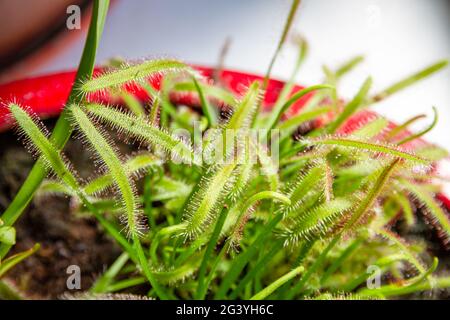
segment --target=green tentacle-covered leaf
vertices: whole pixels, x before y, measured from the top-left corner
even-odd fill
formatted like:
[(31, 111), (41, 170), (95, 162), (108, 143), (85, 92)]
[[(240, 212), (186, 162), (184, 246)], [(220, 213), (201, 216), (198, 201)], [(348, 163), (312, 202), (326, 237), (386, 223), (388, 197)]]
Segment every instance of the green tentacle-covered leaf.
[(288, 206), (291, 202), (290, 199), (285, 195), (278, 192), (270, 191), (261, 191), (247, 198), (243, 201), (234, 206), (230, 210), (228, 214), (221, 232), (224, 234), (229, 234), (230, 246), (236, 247), (239, 243), (243, 233), (243, 231), (247, 221), (248, 221), (253, 210), (257, 203), (265, 199), (271, 199), (282, 203)]
[(21, 136), (23, 136), (29, 150), (40, 155), (43, 162), (48, 169), (56, 173), (57, 176), (74, 192), (80, 192), (79, 184), (77, 179), (74, 174), (70, 163), (66, 160), (62, 154), (47, 137), (48, 135), (43, 125), (37, 119), (30, 115), (20, 106), (16, 104), (10, 104), (9, 109), (14, 118), (17, 122), (18, 130)]
[[(126, 172), (129, 176), (138, 176), (149, 169), (162, 165), (162, 160), (150, 154), (139, 154), (128, 159), (123, 165)], [(113, 176), (109, 173), (101, 176), (94, 179), (86, 184), (83, 188), (86, 194), (90, 195), (94, 195), (99, 193), (113, 185), (114, 181)]]
[[(159, 167), (162, 163), (160, 159), (150, 154), (139, 154), (128, 159), (124, 164), (125, 169), (130, 176), (135, 176), (139, 177), (139, 175), (147, 170), (155, 167)], [(108, 173), (107, 173), (92, 180), (81, 187), (86, 195), (91, 196), (98, 194), (114, 185), (113, 177)], [(76, 196), (76, 193), (72, 190), (65, 184), (51, 179), (49, 180), (44, 180), (39, 189), (38, 196), (57, 194), (64, 194), (72, 196)]]
[(225, 130), (241, 130), (250, 128), (254, 120), (255, 115), (258, 108), (258, 102), (260, 98), (260, 94), (259, 90), (260, 84), (255, 80), (250, 86), (246, 94), (242, 100), (234, 110), (232, 115), (228, 121), (224, 126)]
[(291, 220), (285, 224), (289, 226), (282, 231), (283, 238), (285, 238), (285, 245), (294, 245), (303, 241), (311, 241), (318, 238), (321, 238), (328, 234), (331, 229), (340, 221), (346, 211), (352, 208), (352, 202), (344, 198), (337, 198), (335, 199), (313, 208), (306, 212), (302, 212), (296, 217), (288, 219)]
[(344, 232), (352, 229), (365, 214), (367, 212), (371, 210), (373, 205), (379, 196), (382, 192), (393, 173), (397, 167), (400, 159), (395, 159), (388, 164), (373, 175), (377, 174), (376, 175), (376, 180), (372, 182), (369, 190), (359, 202), (358, 200), (358, 205), (352, 213), (351, 217), (347, 220), (341, 232)]
[(139, 232), (140, 227), (138, 204), (134, 185), (131, 180), (122, 163), (119, 159), (115, 148), (105, 135), (105, 133), (100, 133), (82, 108), (75, 105), (71, 106), (72, 121), (77, 128), (78, 127), (88, 142), (99, 156), (106, 166), (117, 188), (126, 217), (126, 224), (131, 235), (135, 234)]
[(126, 63), (123, 67), (111, 72), (106, 72), (102, 74), (84, 82), (80, 87), (80, 90), (85, 94), (119, 86), (128, 83), (142, 81), (155, 74), (178, 71), (187, 71), (191, 72), (191, 69), (185, 64), (176, 60), (150, 60), (142, 63), (130, 65)]
[(403, 159), (419, 165), (429, 165), (430, 161), (414, 154), (414, 153), (405, 151), (397, 147), (397, 146), (379, 142), (380, 143), (375, 143), (367, 141), (354, 137), (327, 136), (308, 140), (304, 140), (307, 144), (314, 145), (331, 145), (352, 148), (359, 150), (362, 150), (374, 153), (384, 154)]
[(125, 216), (126, 225), (129, 233), (133, 241), (133, 252), (137, 255), (142, 271), (157, 294), (162, 299), (168, 299), (168, 295), (155, 278), (151, 271), (139, 238), (140, 230), (142, 229), (141, 220), (141, 213), (139, 209), (135, 186), (120, 160), (113, 144), (109, 142), (106, 133), (101, 133), (92, 122), (84, 110), (73, 104), (70, 108), (73, 124), (78, 127), (88, 142), (104, 163), (113, 179), (119, 195)]
[(109, 108), (99, 105), (88, 105), (86, 108), (89, 114), (95, 118), (106, 123), (111, 127), (119, 132), (138, 139), (142, 141), (161, 148), (167, 153), (171, 155), (173, 160), (189, 164), (197, 160), (191, 146), (181, 139), (170, 134), (145, 120), (143, 117), (137, 117), (131, 114)]
[(243, 194), (249, 183), (252, 179), (254, 164), (252, 163), (247, 163), (238, 166), (237, 171), (238, 171), (236, 180), (233, 187), (231, 189), (228, 197), (232, 202), (236, 202), (241, 195)]
[(422, 274), (426, 272), (425, 266), (419, 257), (415, 254), (404, 240), (394, 233), (385, 229), (381, 229), (376, 231), (376, 232), (396, 245), (404, 255), (407, 261), (416, 268), (419, 273)]
[(340, 293), (342, 294), (336, 293), (323, 293), (316, 297), (311, 298), (311, 300), (378, 300), (381, 298), (376, 297), (361, 295), (363, 294), (347, 293)]
[(230, 163), (232, 164), (220, 165), (215, 168), (210, 169), (210, 172), (203, 175), (196, 190), (189, 200), (184, 213), (184, 220), (186, 224), (184, 233), (187, 238), (195, 238), (208, 228), (222, 208), (223, 202), (229, 193), (235, 179), (234, 172), (237, 163)]
[(321, 167), (317, 166), (311, 165), (306, 172), (300, 172), (294, 181), (286, 185), (282, 191), (285, 194), (289, 196), (291, 202), (289, 205), (285, 205), (281, 206), (281, 210), (286, 217), (293, 213), (297, 211), (304, 203), (304, 198), (310, 193), (317, 189), (319, 183), (323, 181), (324, 173)]

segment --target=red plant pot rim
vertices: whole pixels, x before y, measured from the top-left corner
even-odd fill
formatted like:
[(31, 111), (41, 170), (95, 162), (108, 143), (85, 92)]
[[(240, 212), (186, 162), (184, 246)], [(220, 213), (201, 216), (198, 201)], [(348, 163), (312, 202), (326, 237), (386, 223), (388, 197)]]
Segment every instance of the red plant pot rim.
[[(41, 118), (46, 118), (57, 116), (63, 108), (71, 90), (76, 74), (76, 70), (64, 71), (66, 72), (55, 73), (19, 80), (4, 84), (0, 84), (0, 132), (8, 129), (12, 126), (12, 121), (5, 104), (12, 101), (28, 107), (34, 113)], [(235, 94), (241, 96), (253, 81), (262, 81), (263, 77), (254, 74), (230, 70), (223, 70), (217, 76), (221, 83)], [(348, 120), (340, 130), (340, 133), (350, 133), (364, 124), (375, 119), (378, 115), (371, 111), (364, 111), (356, 114)], [(263, 101), (263, 107), (269, 109), (275, 102), (284, 84), (282, 80), (270, 79)], [(172, 94), (171, 99), (173, 103), (194, 106), (199, 104), (197, 97), (188, 93)], [(289, 111), (289, 115), (296, 114), (315, 93), (310, 93), (302, 98), (293, 105)], [(149, 98), (146, 92), (137, 86), (129, 86), (125, 88), (142, 100)], [(213, 68), (202, 66), (194, 66), (207, 80), (211, 80), (215, 72)], [(106, 103), (119, 102), (108, 95), (93, 95), (89, 100)], [(426, 145), (428, 143), (420, 138), (403, 146), (409, 148)], [(161, 76), (149, 78), (149, 83), (156, 89), (160, 89)], [(447, 195), (439, 194), (438, 198), (450, 211), (450, 200)], [(300, 91), (303, 87), (295, 84), (292, 92)], [(102, 68), (96, 68), (93, 75), (101, 73)], [(389, 127), (395, 127), (395, 123), (390, 122)]]

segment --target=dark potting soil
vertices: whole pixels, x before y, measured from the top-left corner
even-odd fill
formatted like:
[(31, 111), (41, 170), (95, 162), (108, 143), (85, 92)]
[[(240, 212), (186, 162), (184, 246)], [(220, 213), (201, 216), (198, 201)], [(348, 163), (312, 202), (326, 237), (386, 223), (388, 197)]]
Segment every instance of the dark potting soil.
[[(11, 254), (20, 252), (32, 248), (36, 242), (42, 246), (38, 251), (8, 272), (7, 280), (12, 281), (19, 290), (25, 293), (27, 298), (38, 299), (58, 298), (68, 290), (66, 282), (69, 276), (66, 269), (72, 265), (79, 266), (81, 273), (81, 290), (87, 290), (120, 253), (120, 249), (99, 227), (97, 223), (93, 218), (85, 217), (81, 218), (76, 216), (72, 213), (70, 199), (60, 196), (45, 196), (34, 200), (25, 211), (15, 225), (17, 233), (17, 243), (12, 249)], [(28, 174), (35, 161), (12, 132), (5, 132), (0, 134), (0, 212), (4, 211), (9, 204)], [(85, 151), (85, 148), (79, 140), (71, 139), (66, 148), (66, 154), (73, 163), (81, 177), (88, 177), (94, 170), (93, 161)]]
[[(10, 253), (17, 253), (33, 247), (35, 243), (40, 243), (41, 249), (9, 271), (6, 278), (25, 294), (27, 298), (38, 299), (58, 298), (68, 291), (66, 282), (69, 276), (66, 269), (72, 265), (80, 266), (81, 275), (81, 291), (89, 289), (94, 282), (117, 257), (121, 252), (120, 248), (102, 231), (95, 219), (73, 215), (70, 198), (58, 196), (47, 196), (35, 198), (15, 225), (17, 232), (17, 243)], [(12, 131), (0, 133), (0, 213), (6, 209), (22, 184), (35, 161)], [(445, 275), (450, 269), (450, 257), (448, 249), (444, 247), (433, 228), (419, 211), (417, 215), (418, 223), (412, 228), (406, 228), (402, 220), (397, 221), (393, 227), (405, 238), (411, 240), (420, 239), (426, 243), (430, 255), (437, 256), (440, 262), (438, 272)], [(92, 158), (79, 140), (71, 139), (65, 149), (65, 153), (73, 163), (80, 177), (87, 178), (95, 171)], [(409, 299), (450, 299), (450, 290), (444, 289), (410, 295)], [(128, 145), (120, 144), (120, 149), (125, 153), (132, 151)], [(45, 124), (51, 127), (52, 121)]]

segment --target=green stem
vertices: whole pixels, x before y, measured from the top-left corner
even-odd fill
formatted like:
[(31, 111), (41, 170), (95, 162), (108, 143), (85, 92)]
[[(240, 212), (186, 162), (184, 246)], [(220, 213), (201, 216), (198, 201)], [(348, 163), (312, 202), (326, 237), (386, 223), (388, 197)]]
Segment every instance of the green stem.
[(213, 252), (216, 246), (221, 233), (222, 228), (226, 219), (228, 211), (225, 207), (221, 212), (219, 217), (216, 223), (212, 234), (207, 246), (199, 269), (198, 276), (198, 285), (197, 290), (195, 296), (196, 299), (203, 299), (207, 292), (207, 288), (205, 279), (208, 263)]
[(277, 46), (275, 52), (270, 61), (268, 69), (264, 78), (263, 89), (264, 92), (267, 88), (272, 70), (276, 60), (281, 50), (283, 45), (285, 42), (292, 24), (297, 10), (299, 6), (301, 1), (299, 0), (293, 0), (292, 3), (282, 34)]
[(228, 272), (225, 276), (215, 296), (216, 299), (224, 299), (226, 294), (233, 283), (250, 260), (257, 252), (259, 248), (266, 240), (272, 233), (272, 229), (282, 220), (283, 216), (282, 214), (278, 214), (269, 221), (259, 234), (252, 244), (248, 247), (246, 251), (241, 254), (235, 259)]
[(139, 259), (139, 263), (145, 276), (158, 296), (161, 300), (165, 300), (169, 299), (169, 297), (163, 288), (159, 284), (152, 273), (148, 264), (148, 262), (138, 236), (134, 233), (132, 237), (133, 238), (134, 248), (137, 253), (138, 259)]
[(276, 290), (284, 284), (298, 275), (304, 271), (304, 267), (303, 266), (299, 266), (293, 270), (276, 280), (268, 286), (253, 296), (250, 300), (262, 300), (269, 296)]

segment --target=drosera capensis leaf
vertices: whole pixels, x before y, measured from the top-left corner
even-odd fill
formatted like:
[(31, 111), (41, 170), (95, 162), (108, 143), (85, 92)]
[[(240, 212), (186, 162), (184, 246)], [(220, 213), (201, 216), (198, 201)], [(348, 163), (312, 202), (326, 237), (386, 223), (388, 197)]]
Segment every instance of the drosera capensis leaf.
[(283, 230), (283, 238), (285, 238), (285, 245), (292, 245), (297, 244), (303, 241), (310, 241), (314, 239), (324, 237), (334, 225), (338, 223), (346, 211), (352, 208), (352, 202), (344, 198), (337, 198), (335, 199), (313, 208), (308, 211), (301, 214), (297, 217), (291, 218), (292, 222), (287, 225), (291, 226)]
[(418, 156), (411, 152), (407, 152), (402, 150), (396, 146), (381, 142), (375, 143), (376, 142), (365, 141), (359, 138), (350, 136), (326, 136), (318, 138), (306, 139), (302, 140), (302, 141), (312, 145), (332, 145), (344, 147), (354, 148), (360, 150), (364, 150), (375, 153), (379, 153), (389, 155), (403, 159), (421, 165), (429, 165), (431, 161)]
[[(126, 171), (130, 176), (139, 176), (141, 172), (146, 171), (154, 167), (162, 166), (162, 160), (150, 154), (144, 153), (130, 157), (123, 165)], [(111, 186), (114, 182), (113, 177), (108, 173), (90, 181), (83, 186), (85, 193), (89, 195), (94, 195), (99, 193)]]
[(371, 210), (372, 206), (378, 197), (382, 192), (393, 173), (399, 165), (400, 159), (396, 158), (390, 162), (383, 168), (381, 168), (378, 176), (376, 181), (372, 182), (371, 188), (364, 197), (359, 203), (358, 207), (353, 211), (351, 216), (349, 220), (345, 224), (342, 231), (343, 232), (350, 230), (357, 222), (367, 211)]
[[(162, 160), (148, 153), (142, 153), (130, 157), (124, 164), (126, 171), (132, 176), (139, 177), (142, 173), (155, 167), (158, 167), (162, 165)], [(93, 196), (98, 194), (112, 186), (114, 182), (112, 177), (108, 172), (91, 180), (80, 187), (86, 195)], [(61, 182), (51, 179), (44, 180), (38, 191), (38, 195), (40, 196), (56, 194), (64, 194), (72, 196), (76, 196), (76, 193), (65, 184)]]
[(70, 188), (75, 192), (79, 192), (80, 188), (79, 183), (73, 172), (73, 169), (70, 164), (48, 138), (48, 134), (43, 126), (35, 116), (30, 116), (24, 108), (14, 103), (9, 105), (9, 109), (17, 124), (17, 129), (20, 135), (24, 137), (24, 140), (30, 150), (40, 156), (43, 164), (50, 170), (56, 173), (57, 176)]
[(250, 162), (238, 166), (238, 172), (235, 184), (230, 191), (229, 195), (228, 196), (231, 201), (233, 203), (237, 201), (237, 200), (243, 193), (247, 187), (252, 178), (254, 166), (254, 164)]
[(86, 106), (87, 112), (95, 118), (104, 122), (117, 131), (131, 136), (143, 142), (163, 148), (167, 153), (171, 155), (173, 160), (189, 164), (197, 160), (191, 146), (181, 139), (150, 123), (141, 117), (137, 117), (131, 114), (105, 107), (100, 105), (91, 104)]
[(136, 193), (134, 185), (125, 170), (113, 146), (105, 136), (105, 133), (100, 133), (82, 108), (82, 107), (75, 105), (70, 106), (72, 119), (74, 124), (84, 135), (89, 143), (105, 164), (109, 172), (112, 176), (116, 185), (126, 217), (126, 225), (133, 241), (135, 251), (145, 275), (161, 299), (168, 298), (163, 289), (156, 280), (150, 270), (140, 242), (139, 235), (141, 227), (140, 214), (136, 197)]
[(217, 168), (209, 170), (212, 172), (204, 174), (199, 183), (199, 187), (190, 198), (184, 213), (184, 220), (186, 224), (184, 232), (185, 237), (189, 239), (194, 239), (200, 235), (214, 220), (220, 210), (225, 198), (230, 191), (235, 178), (234, 171), (236, 164), (234, 161), (232, 163), (218, 166)]
[(91, 145), (100, 158), (104, 163), (116, 186), (126, 217), (126, 224), (130, 235), (140, 233), (140, 221), (138, 205), (135, 188), (123, 166), (121, 161), (118, 156), (114, 146), (108, 141), (109, 137), (105, 137), (105, 133), (100, 133), (84, 111), (81, 106), (73, 105), (71, 108), (71, 112), (73, 119), (74, 126), (78, 127), (86, 139), (88, 144)]
[(353, 229), (359, 220), (365, 215), (367, 211), (371, 210), (373, 204), (386, 186), (389, 179), (391, 177), (399, 162), (399, 159), (395, 159), (382, 169), (377, 178), (373, 183), (366, 195), (358, 203), (357, 207), (351, 212), (351, 216), (345, 223), (339, 232), (331, 240), (326, 247), (320, 254), (306, 272), (290, 291), (287, 295), (287, 299), (291, 299), (301, 292), (310, 278), (324, 262), (328, 254), (342, 238), (343, 234)]
[(161, 284), (165, 284), (171, 286), (175, 286), (178, 282), (182, 282), (189, 278), (192, 278), (194, 273), (196, 272), (199, 266), (201, 260), (199, 254), (195, 254), (187, 261), (183, 265), (178, 267), (174, 267), (166, 269), (162, 268), (159, 270), (154, 270), (153, 273), (155, 277)]
[(250, 86), (248, 90), (242, 100), (233, 111), (233, 112), (230, 118), (224, 126), (224, 129), (233, 130), (245, 129), (250, 128), (254, 120), (260, 98), (260, 86), (259, 82), (255, 81)]
[(420, 258), (416, 256), (404, 241), (397, 235), (391, 231), (389, 230), (384, 229), (380, 229), (375, 232), (392, 242), (399, 247), (402, 253), (407, 257), (407, 261), (413, 265), (418, 271), (420, 274), (424, 274), (426, 271), (424, 264), (420, 259)]
[(325, 175), (325, 173), (321, 167), (316, 165), (313, 163), (308, 167), (306, 172), (302, 172), (298, 173), (294, 181), (286, 185), (282, 191), (285, 194), (290, 197), (290, 204), (281, 206), (280, 211), (286, 216), (297, 211), (303, 204), (303, 200), (306, 195), (317, 187), (317, 186), (322, 180)]
[(252, 211), (255, 205), (262, 200), (269, 199), (283, 203), (285, 205), (291, 205), (291, 200), (287, 196), (281, 193), (267, 190), (259, 192), (247, 198), (241, 203), (235, 206), (229, 211), (227, 219), (222, 229), (222, 233), (229, 233), (229, 242), (232, 247), (236, 247), (239, 243), (239, 239), (242, 234), (245, 223), (248, 218), (247, 214)]
[(134, 64), (126, 64), (114, 71), (106, 72), (82, 83), (79, 90), (84, 94), (92, 93), (108, 89), (109, 88), (115, 88), (124, 84), (134, 82), (140, 82), (156, 74), (178, 71), (194, 72), (186, 64), (177, 60), (162, 59), (158, 60), (150, 60), (142, 63)]
[(72, 172), (71, 165), (46, 137), (45, 130), (43, 126), (38, 121), (33, 119), (27, 112), (17, 105), (11, 105), (10, 109), (12, 114), (17, 120), (19, 128), (30, 141), (30, 147), (41, 156), (40, 159), (48, 166), (65, 185), (70, 195), (76, 194), (81, 200), (84, 205), (89, 208), (102, 225), (125, 249), (129, 250), (129, 244), (115, 229), (107, 220), (102, 217), (92, 204), (88, 200), (85, 193), (81, 187), (76, 176)]

